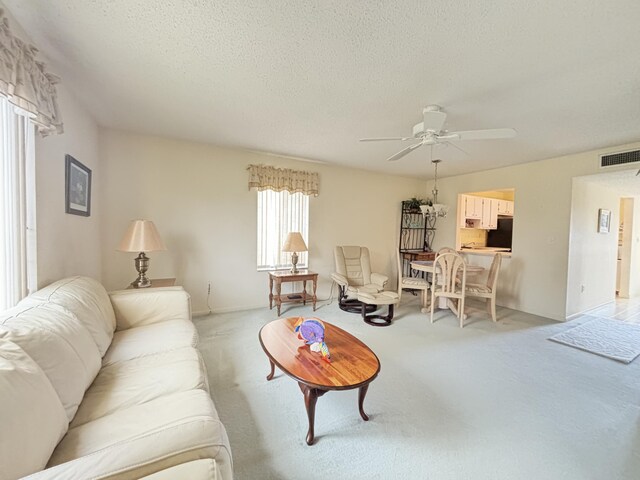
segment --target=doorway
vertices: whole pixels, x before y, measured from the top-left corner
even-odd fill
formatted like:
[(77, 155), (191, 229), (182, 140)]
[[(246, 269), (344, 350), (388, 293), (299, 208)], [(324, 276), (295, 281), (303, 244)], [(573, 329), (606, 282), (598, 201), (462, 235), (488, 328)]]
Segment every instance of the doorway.
[(626, 299), (630, 298), (631, 257), (632, 249), (632, 234), (633, 228), (634, 198), (625, 197), (620, 199), (619, 219), (617, 232), (618, 238), (618, 242), (616, 270), (616, 298), (622, 298)]
[(572, 184), (572, 198), (569, 239), (567, 290), (567, 318), (610, 304), (614, 307), (617, 299), (624, 300), (640, 297), (640, 208), (634, 208), (636, 202), (640, 202), (640, 183), (635, 175), (636, 170), (624, 170), (574, 178)]

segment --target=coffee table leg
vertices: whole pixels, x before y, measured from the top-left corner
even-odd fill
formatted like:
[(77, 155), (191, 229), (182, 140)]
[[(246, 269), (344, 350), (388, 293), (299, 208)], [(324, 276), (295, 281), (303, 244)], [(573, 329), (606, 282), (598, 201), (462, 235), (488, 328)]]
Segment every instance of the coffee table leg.
[(306, 439), (306, 443), (309, 445), (313, 445), (314, 439), (314, 428), (315, 408), (318, 396), (317, 390), (301, 383), (299, 383), (300, 388), (302, 391), (304, 396), (306, 411), (307, 409), (308, 421), (309, 427)]
[(359, 388), (358, 402), (359, 404), (359, 412), (364, 421), (368, 421), (369, 419), (368, 415), (364, 412), (363, 405), (363, 404), (368, 388), (368, 384)]
[(269, 381), (273, 378), (274, 374), (274, 368), (275, 366), (273, 362), (270, 358), (269, 360), (270, 364), (270, 372), (268, 376), (266, 377), (267, 381)]

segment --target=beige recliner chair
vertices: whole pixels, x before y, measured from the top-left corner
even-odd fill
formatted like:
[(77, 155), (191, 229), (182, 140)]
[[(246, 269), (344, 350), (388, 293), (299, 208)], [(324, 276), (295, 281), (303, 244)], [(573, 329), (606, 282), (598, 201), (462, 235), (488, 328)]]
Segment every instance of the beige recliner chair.
[[(367, 247), (353, 246), (337, 246), (334, 251), (336, 270), (330, 277), (339, 285), (339, 306), (342, 310), (354, 313), (362, 313), (362, 303), (357, 298), (357, 293), (377, 293), (383, 291), (388, 279), (385, 275), (371, 272), (369, 251)], [(375, 310), (375, 306), (371, 305), (371, 311)]]

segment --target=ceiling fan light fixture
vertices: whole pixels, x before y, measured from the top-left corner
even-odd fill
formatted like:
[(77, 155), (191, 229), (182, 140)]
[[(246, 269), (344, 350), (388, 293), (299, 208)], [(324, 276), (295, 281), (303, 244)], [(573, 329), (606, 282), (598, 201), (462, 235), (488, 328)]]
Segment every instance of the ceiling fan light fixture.
[[(409, 148), (406, 148), (389, 157), (387, 161), (395, 161), (403, 157), (408, 154), (416, 148), (425, 145), (433, 145), (444, 144), (448, 141), (506, 139), (514, 137), (516, 133), (515, 129), (505, 128), (463, 131), (458, 131), (450, 132), (443, 128), (448, 115), (437, 105), (429, 105), (423, 108), (423, 121), (413, 126), (413, 138), (421, 142)], [(412, 139), (405, 137), (382, 137), (380, 138), (364, 138), (359, 141), (376, 141), (399, 140), (404, 141)]]

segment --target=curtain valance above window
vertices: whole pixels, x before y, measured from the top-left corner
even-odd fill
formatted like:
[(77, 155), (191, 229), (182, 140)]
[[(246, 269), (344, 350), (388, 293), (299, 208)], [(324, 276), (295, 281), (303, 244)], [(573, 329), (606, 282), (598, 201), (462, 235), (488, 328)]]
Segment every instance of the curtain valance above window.
[(267, 190), (272, 190), (278, 192), (283, 191), (287, 191), (291, 193), (302, 193), (308, 195), (318, 196), (319, 192), (319, 176), (317, 172), (312, 172), (300, 171), (289, 169), (283, 169), (265, 165), (249, 165), (249, 188), (256, 188), (260, 191)]
[(59, 82), (58, 77), (46, 71), (44, 63), (36, 59), (37, 48), (27, 44), (12, 34), (9, 27), (9, 21), (0, 7), (0, 94), (6, 97), (10, 103), (27, 114), (43, 136), (51, 134), (62, 133), (63, 126), (58, 108), (55, 84)]

